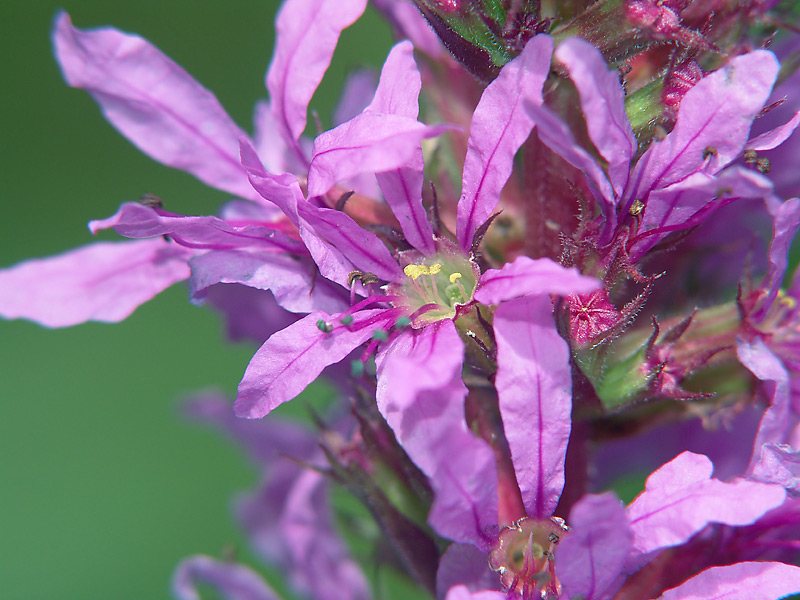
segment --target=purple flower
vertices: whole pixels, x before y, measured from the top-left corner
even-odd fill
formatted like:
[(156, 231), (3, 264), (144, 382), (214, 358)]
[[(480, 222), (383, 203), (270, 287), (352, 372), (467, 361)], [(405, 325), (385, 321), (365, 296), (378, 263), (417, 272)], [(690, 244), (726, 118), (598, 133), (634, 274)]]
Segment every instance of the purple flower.
[(554, 56), (566, 68), (578, 90), (589, 137), (598, 154), (608, 162), (607, 174), (585, 149), (577, 142), (565, 124), (546, 106), (527, 105), (537, 126), (540, 140), (569, 163), (583, 172), (602, 214), (594, 243), (601, 247), (610, 243), (614, 234), (630, 228), (627, 248), (634, 263), (669, 233), (697, 225), (720, 206), (740, 198), (765, 198), (771, 193), (771, 184), (764, 176), (736, 167), (725, 168), (744, 153), (751, 124), (766, 102), (778, 72), (778, 62), (770, 52), (758, 51), (734, 58), (724, 67), (708, 75), (694, 85), (681, 100), (674, 129), (662, 140), (653, 142), (631, 169), (637, 146), (623, 105), (623, 92), (616, 75), (608, 70), (604, 59), (594, 47), (579, 39), (567, 39), (558, 48)]
[(267, 562), (280, 568), (296, 592), (316, 600), (366, 600), (370, 597), (364, 573), (350, 555), (334, 526), (329, 503), (329, 481), (321, 471), (327, 466), (316, 437), (307, 429), (289, 421), (270, 418), (255, 422), (238, 419), (233, 415), (229, 402), (213, 394), (207, 394), (192, 399), (186, 410), (192, 418), (211, 423), (225, 432), (246, 451), (261, 472), (261, 481), (257, 490), (238, 496), (235, 505), (236, 516), (256, 552)]
[[(410, 343), (429, 326), (438, 323), (434, 336), (456, 334), (448, 322), (474, 311), (475, 303), (497, 304), (523, 296), (588, 292), (598, 284), (545, 258), (537, 261), (522, 257), (500, 269), (481, 272), (469, 253), (479, 228), (490, 216), (511, 169), (513, 155), (533, 127), (523, 108), (524, 101), (540, 101), (542, 82), (549, 66), (550, 39), (544, 36), (532, 40), (520, 57), (506, 66), (498, 79), (487, 88), (475, 112), (464, 171), (463, 193), (459, 204), (456, 234), (458, 246), (432, 231), (422, 203), (422, 157), (419, 143), (422, 130), (415, 124), (420, 79), (408, 44), (400, 43), (387, 58), (373, 102), (357, 117), (315, 140), (308, 178), (309, 196), (323, 195), (337, 182), (365, 170), (374, 171), (411, 249), (390, 251), (374, 233), (359, 226), (349, 215), (305, 199), (297, 181), (272, 175), (263, 168), (249, 146), (243, 146), (243, 162), (248, 168), (252, 184), (265, 198), (275, 202), (298, 227), (323, 276), (355, 290), (360, 282), (371, 294), (342, 313), (315, 312), (268, 340), (254, 356), (240, 385), (236, 405), (238, 415), (258, 418), (296, 395), (327, 366), (342, 359), (372, 338), (359, 363), (363, 364), (380, 344)], [(389, 283), (376, 290), (381, 280)]]
[[(465, 546), (454, 545), (443, 556), (439, 576), (439, 596), (445, 598), (537, 598), (541, 597), (598, 599), (605, 598), (649, 598), (659, 596), (680, 598), (722, 573), (717, 565), (749, 560), (760, 542), (754, 541), (744, 544), (731, 543), (714, 549), (701, 540), (725, 531), (744, 540), (796, 527), (798, 522), (793, 512), (782, 518), (774, 517), (785, 510), (786, 493), (781, 486), (740, 479), (727, 483), (711, 478), (711, 464), (707, 457), (686, 452), (658, 469), (648, 478), (646, 490), (626, 509), (612, 493), (585, 496), (572, 507), (566, 525), (560, 525), (558, 520), (526, 517), (498, 531), (489, 558), (491, 568), (498, 573), (504, 592), (478, 591), (487, 584), (488, 568), (480, 566), (480, 553)], [(745, 561), (736, 566), (725, 567), (725, 576), (740, 578), (742, 589), (759, 589), (765, 581), (750, 572)], [(771, 565), (786, 578), (777, 588), (786, 594), (800, 590), (800, 568), (776, 563), (761, 563)], [(684, 584), (665, 592), (684, 580)]]
[(257, 573), (245, 566), (236, 563), (219, 561), (207, 556), (198, 555), (183, 560), (177, 567), (172, 579), (172, 590), (177, 600), (200, 600), (201, 596), (198, 590), (198, 585), (209, 586), (218, 591), (225, 600), (280, 600), (279, 596), (269, 587)]

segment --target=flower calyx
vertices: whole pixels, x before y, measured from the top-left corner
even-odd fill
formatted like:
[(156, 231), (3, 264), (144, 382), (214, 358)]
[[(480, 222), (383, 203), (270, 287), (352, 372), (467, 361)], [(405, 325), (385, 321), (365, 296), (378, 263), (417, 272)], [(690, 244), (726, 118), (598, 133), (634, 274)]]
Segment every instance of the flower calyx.
[(499, 574), (503, 586), (510, 596), (526, 600), (545, 598), (557, 598), (560, 590), (560, 586), (555, 576), (553, 554), (555, 547), (569, 530), (562, 518), (554, 517), (540, 520), (529, 517), (524, 517), (512, 525), (501, 530), (496, 543), (489, 555), (490, 567)]

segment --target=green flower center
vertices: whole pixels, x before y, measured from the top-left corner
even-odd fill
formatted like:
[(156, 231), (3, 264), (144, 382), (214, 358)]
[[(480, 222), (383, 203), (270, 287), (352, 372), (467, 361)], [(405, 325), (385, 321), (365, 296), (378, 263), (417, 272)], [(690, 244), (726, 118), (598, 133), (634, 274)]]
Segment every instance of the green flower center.
[(419, 327), (444, 319), (453, 319), (456, 315), (457, 307), (470, 303), (477, 283), (477, 269), (473, 263), (462, 257), (437, 257), (437, 260), (409, 264), (403, 269), (407, 279), (404, 284), (392, 284), (391, 293), (401, 297), (400, 304), (407, 306), (411, 314), (415, 314), (413, 326)]

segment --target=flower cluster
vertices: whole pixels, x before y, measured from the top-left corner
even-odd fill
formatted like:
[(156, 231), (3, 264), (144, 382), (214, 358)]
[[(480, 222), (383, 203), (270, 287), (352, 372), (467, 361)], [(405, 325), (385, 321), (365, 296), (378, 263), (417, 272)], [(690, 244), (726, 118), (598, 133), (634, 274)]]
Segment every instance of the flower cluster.
[[(221, 428), (244, 446), (263, 473), (259, 489), (237, 501), (236, 514), (258, 553), (285, 572), (290, 586), (308, 598), (365, 600), (372, 597), (367, 578), (337, 530), (331, 487), (344, 488), (364, 504), (392, 555), (373, 558), (396, 565), (427, 593), (443, 600), (776, 599), (800, 591), (800, 338), (800, 279), (783, 288), (800, 213), (795, 127), (800, 123), (800, 76), (794, 74), (797, 42), (782, 31), (792, 9), (764, 0), (575, 0), (553, 3), (489, 0), (374, 0), (398, 35), (376, 83), (359, 73), (348, 82), (332, 129), (307, 138), (309, 103), (328, 66), (342, 31), (363, 14), (367, 0), (287, 0), (278, 15), (276, 49), (265, 80), (270, 99), (257, 105), (252, 138), (232, 121), (213, 95), (146, 40), (114, 29), (77, 30), (65, 13), (55, 20), (54, 49), (67, 83), (90, 92), (110, 122), (145, 153), (235, 197), (214, 217), (170, 213), (153, 195), (123, 204), (113, 216), (89, 223), (93, 232), (109, 228), (132, 241), (96, 243), (53, 258), (26, 262), (0, 271), (0, 315), (60, 327), (92, 320), (117, 322), (170, 285), (187, 279), (192, 303), (210, 302), (226, 316), (232, 336), (261, 343), (243, 375), (232, 410), (224, 398), (206, 395), (192, 401), (188, 413)], [(177, 599), (198, 599), (200, 583), (217, 589), (224, 598), (278, 599), (261, 575), (241, 564), (197, 555), (178, 566), (172, 585)], [(321, 375), (336, 385), (342, 400), (309, 429), (270, 415)], [(623, 478), (650, 473), (642, 492), (626, 506), (614, 492)]]

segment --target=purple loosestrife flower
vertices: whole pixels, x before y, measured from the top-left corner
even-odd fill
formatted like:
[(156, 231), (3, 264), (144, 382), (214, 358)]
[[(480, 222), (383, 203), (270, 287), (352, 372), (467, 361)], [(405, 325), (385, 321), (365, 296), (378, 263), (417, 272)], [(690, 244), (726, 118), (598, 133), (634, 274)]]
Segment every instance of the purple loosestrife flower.
[[(316, 139), (307, 181), (311, 198), (323, 196), (336, 182), (373, 169), (411, 249), (390, 251), (374, 233), (359, 226), (343, 212), (317, 206), (303, 198), (299, 182), (273, 177), (260, 164), (251, 148), (243, 147), (243, 163), (248, 166), (253, 186), (280, 207), (295, 223), (313, 228), (315, 237), (304, 238), (311, 252), (327, 243), (326, 252), (316, 251), (321, 274), (351, 288), (358, 281), (374, 290), (382, 280), (389, 283), (342, 314), (313, 313), (266, 342), (253, 359), (240, 386), (236, 409), (241, 416), (260, 417), (297, 394), (328, 365), (341, 359), (372, 337), (373, 341), (361, 362), (389, 335), (405, 338), (423, 335), (426, 326), (438, 324), (434, 331), (451, 337), (456, 331), (449, 323), (472, 312), (475, 320), (475, 301), (493, 305), (533, 294), (588, 292), (597, 284), (548, 260), (534, 261), (523, 257), (501, 269), (482, 273), (470, 254), (480, 226), (488, 220), (511, 170), (513, 155), (533, 127), (521, 106), (526, 99), (536, 103), (549, 64), (550, 40), (544, 36), (531, 41), (525, 51), (486, 90), (475, 112), (464, 170), (463, 192), (459, 204), (455, 243), (431, 230), (422, 202), (422, 155), (417, 136), (409, 137), (397, 123), (416, 118), (420, 79), (408, 44), (397, 45), (387, 60), (373, 101), (359, 116)], [(405, 324), (411, 324), (412, 331), (397, 332)]]
[[(761, 592), (773, 573), (782, 575), (768, 593), (779, 597), (800, 589), (800, 568), (778, 562), (744, 563), (754, 546), (770, 547), (770, 542), (753, 540), (750, 547), (743, 545), (740, 555), (727, 553), (728, 547), (714, 549), (700, 540), (723, 533), (745, 536), (749, 528), (767, 530), (766, 520), (774, 518), (787, 496), (781, 486), (740, 479), (727, 483), (711, 478), (712, 463), (704, 456), (685, 452), (650, 475), (645, 491), (625, 509), (613, 493), (585, 496), (571, 508), (568, 528), (561, 520), (525, 517), (499, 531), (487, 565), (479, 552), (466, 546), (452, 545), (445, 554), (440, 567), (438, 587), (440, 598), (524, 598), (613, 598), (625, 599), (662, 597), (690, 598), (691, 591), (717, 581), (737, 581), (742, 593)], [(497, 571), (504, 591), (479, 590), (490, 581), (489, 570)], [(798, 521), (792, 516), (788, 522), (795, 529)], [(678, 563), (672, 556), (686, 556)], [(560, 451), (551, 446), (544, 451)]]
[(329, 482), (323, 473), (326, 463), (316, 437), (310, 430), (288, 421), (271, 418), (256, 422), (245, 421), (235, 417), (227, 400), (212, 394), (192, 398), (187, 407), (189, 417), (216, 425), (243, 448), (262, 473), (258, 490), (238, 496), (234, 505), (237, 518), (255, 550), (265, 561), (281, 569), (288, 581), (299, 594), (317, 600), (366, 600), (370, 597), (365, 577), (357, 563), (350, 556), (334, 527), (329, 502)]

